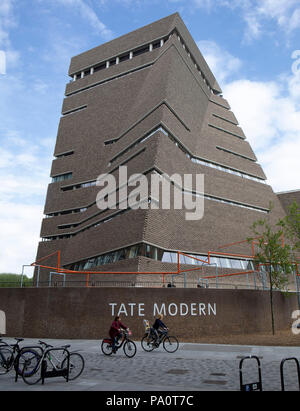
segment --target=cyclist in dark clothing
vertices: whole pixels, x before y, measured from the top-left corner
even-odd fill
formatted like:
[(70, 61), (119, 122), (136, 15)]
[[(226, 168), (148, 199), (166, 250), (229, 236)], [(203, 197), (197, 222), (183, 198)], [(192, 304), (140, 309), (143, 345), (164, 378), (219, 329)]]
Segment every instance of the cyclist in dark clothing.
[(163, 323), (162, 318), (163, 320), (163, 315), (161, 314), (156, 319), (152, 327), (156, 341), (156, 345), (158, 345), (158, 341), (161, 336), (162, 335), (167, 333), (168, 327)]

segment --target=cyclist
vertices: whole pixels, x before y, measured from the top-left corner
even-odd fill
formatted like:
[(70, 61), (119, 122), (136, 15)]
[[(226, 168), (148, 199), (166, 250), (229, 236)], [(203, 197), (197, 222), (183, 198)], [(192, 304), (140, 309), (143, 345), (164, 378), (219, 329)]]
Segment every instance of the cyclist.
[(121, 320), (119, 316), (116, 316), (110, 327), (109, 334), (112, 340), (112, 352), (115, 353), (116, 353), (116, 345), (118, 341), (121, 337), (121, 329), (127, 330), (127, 328), (123, 323), (122, 325)]
[(156, 319), (152, 327), (155, 339), (155, 345), (158, 346), (159, 344), (159, 338), (168, 331), (168, 327), (163, 323), (162, 318), (163, 320), (163, 316), (161, 313)]

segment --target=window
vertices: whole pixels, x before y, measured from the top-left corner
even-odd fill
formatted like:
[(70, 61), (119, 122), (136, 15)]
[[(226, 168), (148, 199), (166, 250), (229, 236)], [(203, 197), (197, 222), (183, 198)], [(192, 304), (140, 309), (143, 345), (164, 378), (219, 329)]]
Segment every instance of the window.
[(170, 263), (172, 262), (171, 257), (171, 253), (169, 252), (163, 252), (162, 261), (162, 262), (166, 262)]
[(74, 154), (74, 151), (73, 150), (60, 154), (54, 156), (57, 158), (66, 157), (71, 155)]
[(143, 54), (149, 51), (149, 45), (148, 45), (146, 46), (145, 46), (141, 48), (134, 51), (133, 52), (133, 57), (135, 57), (139, 55)]
[(160, 40), (159, 40), (153, 43), (153, 49), (159, 48), (160, 46)]
[(55, 182), (63, 181), (68, 179), (72, 178), (72, 172), (68, 172), (70, 173), (67, 173), (59, 175), (52, 177), (52, 183)]
[(94, 73), (104, 69), (106, 68), (106, 63), (103, 63), (99, 65), (95, 67), (94, 68)]
[(119, 61), (120, 63), (130, 59), (130, 57), (129, 53), (125, 55), (119, 57)]
[(239, 269), (243, 268), (240, 260), (232, 259), (230, 260), (231, 266), (234, 269)]

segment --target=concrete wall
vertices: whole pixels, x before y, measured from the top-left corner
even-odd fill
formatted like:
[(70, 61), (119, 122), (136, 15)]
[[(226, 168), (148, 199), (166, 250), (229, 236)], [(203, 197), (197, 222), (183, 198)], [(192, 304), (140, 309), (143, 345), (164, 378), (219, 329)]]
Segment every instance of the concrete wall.
[[(122, 321), (133, 330), (133, 339), (140, 339), (143, 334), (143, 319), (148, 319), (151, 323), (158, 309), (165, 308), (165, 321), (170, 329), (170, 333), (178, 336), (180, 340), (197, 340), (197, 337), (205, 335), (223, 335), (262, 332), (271, 332), (269, 293), (264, 291), (244, 290), (180, 289), (168, 288), (164, 289), (138, 288), (40, 288), (16, 289), (2, 288), (0, 292), (0, 309), (6, 313), (6, 328), (7, 336), (15, 337), (85, 339), (101, 339), (108, 335), (110, 325), (114, 316), (120, 314)], [(278, 291), (274, 296), (275, 314), (275, 326), (277, 330), (290, 329), (292, 322), (291, 315), (293, 310), (299, 309), (296, 294), (286, 297)]]

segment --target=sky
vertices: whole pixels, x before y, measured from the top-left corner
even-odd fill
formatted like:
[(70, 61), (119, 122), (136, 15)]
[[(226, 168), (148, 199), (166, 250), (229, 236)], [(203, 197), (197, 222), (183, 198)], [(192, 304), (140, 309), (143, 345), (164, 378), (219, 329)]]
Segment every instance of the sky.
[[(66, 83), (70, 80), (67, 74), (71, 57), (178, 11), (222, 88), (224, 96), (228, 101), (268, 178), (268, 182), (276, 192), (300, 189), (300, 0), (0, 0), (0, 258), (0, 272), (20, 273), (23, 265), (30, 264), (35, 260), (47, 188), (50, 181), (50, 171)], [(30, 275), (32, 270), (26, 267), (25, 272)]]

